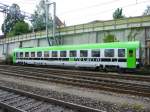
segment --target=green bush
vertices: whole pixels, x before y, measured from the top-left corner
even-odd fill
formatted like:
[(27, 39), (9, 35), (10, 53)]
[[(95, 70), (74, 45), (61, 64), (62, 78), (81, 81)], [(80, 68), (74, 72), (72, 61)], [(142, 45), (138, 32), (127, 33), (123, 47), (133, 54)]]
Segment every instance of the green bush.
[(17, 22), (13, 28), (13, 31), (15, 35), (19, 35), (24, 34), (29, 32), (29, 27), (28, 23), (27, 23), (23, 21), (19, 21), (21, 22)]
[(105, 37), (104, 37), (103, 41), (105, 42), (103, 43), (115, 42), (119, 42), (119, 40), (117, 40), (117, 39), (114, 35), (110, 34), (109, 34)]
[(13, 64), (13, 57), (11, 55), (7, 55), (5, 60), (5, 64)]
[(7, 37), (11, 37), (15, 36), (15, 35), (14, 31), (10, 31), (12, 32), (7, 33)]

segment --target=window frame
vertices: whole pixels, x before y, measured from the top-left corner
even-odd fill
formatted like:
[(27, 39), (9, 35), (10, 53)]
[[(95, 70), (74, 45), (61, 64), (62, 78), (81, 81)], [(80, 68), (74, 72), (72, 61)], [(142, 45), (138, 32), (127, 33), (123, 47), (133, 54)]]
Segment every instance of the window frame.
[[(96, 57), (101, 57), (101, 50), (99, 49), (92, 49), (91, 52), (91, 57), (98, 58)], [(93, 56), (93, 52), (95, 52), (95, 51), (99, 52), (99, 56)]]
[[(24, 56), (24, 52), (20, 52), (20, 58), (23, 58)], [(22, 54), (22, 55), (21, 56), (21, 54)]]
[(44, 58), (46, 58), (50, 57), (50, 55), (49, 51), (44, 51)]
[[(80, 55), (81, 58), (88, 57), (88, 50), (81, 50), (79, 51)], [(84, 56), (81, 56), (81, 52), (84, 52), (82, 51), (86, 51), (86, 56), (82, 55)]]
[[(60, 51), (60, 57), (62, 58), (62, 57), (67, 57), (67, 51), (65, 50), (64, 51)], [(65, 53), (65, 55), (63, 53)], [(63, 55), (62, 55), (63, 54)]]
[(132, 58), (134, 56), (133, 52), (134, 53), (133, 49), (129, 49), (128, 53), (128, 57)]
[[(25, 54), (25, 58), (29, 58), (29, 57), (29, 52), (25, 52)], [(28, 53), (28, 56), (26, 56), (27, 55)]]
[[(115, 57), (115, 49), (111, 48), (107, 48), (109, 49), (104, 49), (104, 57), (108, 58), (112, 58)], [(107, 57), (106, 54), (106, 53), (110, 53), (105, 51), (108, 50), (113, 50), (112, 54), (113, 52), (113, 56), (108, 55)]]
[[(125, 58), (126, 56), (126, 49), (124, 48), (119, 48), (118, 51), (118, 55), (117, 53), (118, 58)], [(119, 50), (124, 50), (124, 56), (119, 56), (119, 52), (120, 54)]]
[[(57, 58), (58, 56), (58, 51), (51, 51), (51, 57), (53, 58)], [(53, 53), (56, 53), (56, 56), (53, 56)]]
[[(43, 57), (42, 56), (42, 51), (37, 51), (37, 56), (39, 58)], [(40, 52), (41, 56), (38, 56), (39, 55), (38, 52), (39, 54)]]
[[(77, 50), (70, 50), (69, 53), (69, 57), (73, 57), (77, 57)], [(74, 54), (71, 56), (71, 52), (75, 52), (75, 56)]]
[(16, 52), (16, 58), (20, 58), (20, 52)]
[[(31, 52), (31, 54), (30, 52), (31, 56), (29, 57), (34, 58), (36, 57), (36, 53), (35, 52)], [(34, 57), (33, 55), (32, 57), (32, 53), (34, 53)]]

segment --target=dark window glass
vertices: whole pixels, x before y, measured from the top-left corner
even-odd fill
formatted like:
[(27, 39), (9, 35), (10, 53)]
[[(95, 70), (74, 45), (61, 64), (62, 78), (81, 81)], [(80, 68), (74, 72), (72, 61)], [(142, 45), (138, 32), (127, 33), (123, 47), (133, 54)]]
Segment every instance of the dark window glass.
[(18, 59), (19, 55), (19, 52), (16, 52), (16, 56)]
[(133, 50), (129, 50), (129, 57), (133, 57)]
[(125, 57), (125, 49), (118, 49), (118, 57)]
[(42, 52), (40, 51), (41, 52), (37, 52), (37, 57), (42, 57)]
[(114, 49), (105, 49), (104, 53), (105, 57), (114, 57)]
[(92, 50), (91, 53), (92, 53), (92, 57), (100, 57), (100, 50)]
[(118, 62), (126, 62), (128, 60), (124, 59), (118, 59)]
[(31, 52), (31, 57), (35, 57), (35, 52)]
[(107, 58), (102, 58), (101, 61), (104, 62), (110, 62), (112, 60)]
[(25, 57), (29, 57), (29, 52), (25, 52)]
[(117, 62), (117, 59), (115, 58), (111, 60), (113, 61), (111, 62)]
[(70, 53), (70, 57), (76, 57), (77, 56), (77, 52), (75, 51), (70, 51), (69, 55)]
[(67, 53), (66, 51), (60, 51), (60, 57), (66, 57)]
[(57, 57), (57, 51), (52, 51), (52, 57)]
[(86, 50), (80, 50), (80, 57), (87, 57), (88, 55), (88, 51)]
[(49, 51), (44, 51), (44, 57), (49, 57)]
[(23, 52), (20, 52), (20, 56), (22, 59), (23, 55)]

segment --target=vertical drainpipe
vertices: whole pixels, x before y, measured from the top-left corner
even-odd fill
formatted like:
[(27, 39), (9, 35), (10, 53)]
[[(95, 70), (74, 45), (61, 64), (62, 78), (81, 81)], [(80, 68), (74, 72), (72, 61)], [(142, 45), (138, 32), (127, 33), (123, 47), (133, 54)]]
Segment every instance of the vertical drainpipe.
[(96, 43), (98, 43), (98, 31), (96, 31)]
[(144, 48), (145, 52), (145, 60), (144, 64), (147, 64), (145, 65), (149, 64), (149, 62), (147, 54), (147, 40), (146, 42), (147, 38), (146, 33), (146, 28), (144, 28), (144, 32), (145, 42), (145, 50)]
[(3, 56), (5, 54), (4, 51), (5, 45), (3, 40)]

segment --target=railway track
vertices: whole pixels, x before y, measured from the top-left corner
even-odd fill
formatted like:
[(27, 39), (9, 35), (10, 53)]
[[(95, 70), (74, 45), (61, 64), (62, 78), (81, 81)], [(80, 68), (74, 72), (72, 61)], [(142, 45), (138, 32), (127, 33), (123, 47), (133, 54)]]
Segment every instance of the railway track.
[(75, 104), (66, 102), (59, 100), (51, 98), (49, 98), (41, 96), (31, 93), (19, 90), (6, 87), (2, 86), (0, 86), (0, 107), (1, 107), (6, 110), (10, 112), (65, 112), (79, 112), (77, 111), (84, 112), (106, 112), (101, 110), (100, 110), (88, 107)]
[[(116, 92), (122, 93), (131, 94), (142, 96), (145, 96), (150, 97), (150, 85), (146, 85), (134, 83), (124, 81), (124, 82), (118, 80), (102, 78), (88, 77), (83, 75), (83, 76), (75, 74), (76, 75), (70, 73), (70, 70), (67, 74), (66, 72), (61, 73), (56, 71), (51, 73), (51, 72), (49, 73), (45, 71), (37, 70), (37, 68), (35, 72), (35, 69), (31, 68), (29, 70), (28, 66), (27, 69), (25, 69), (26, 67), (21, 68), (20, 66), (19, 68), (16, 66), (12, 67), (11, 69), (10, 65), (7, 69), (7, 70), (3, 68), (3, 69), (0, 67), (1, 72), (0, 73), (6, 75), (10, 75), (20, 77), (30, 78), (38, 80), (49, 81), (66, 84), (71, 84), (71, 85), (87, 87), (98, 89), (99, 89)], [(15, 71), (13, 70), (12, 72), (12, 69), (15, 69)]]
[(35, 73), (38, 69), (38, 72), (43, 73), (49, 73), (62, 75), (62, 73), (64, 73), (70, 75), (86, 76), (86, 77), (90, 76), (98, 78), (98, 77), (100, 78), (104, 77), (102, 78), (107, 78), (122, 79), (128, 80), (143, 81), (150, 82), (150, 76), (138, 75), (129, 74), (125, 74), (121, 73), (122, 74), (115, 73), (111, 73), (107, 72), (109, 73), (99, 72), (92, 72), (86, 71), (70, 70), (58, 69), (46, 68), (34, 67), (20, 66), (4, 65), (0, 65), (0, 68), (4, 68), (5, 69), (6, 67), (12, 69), (10, 68), (18, 69), (22, 70), (27, 71), (27, 70), (33, 72), (35, 71)]

